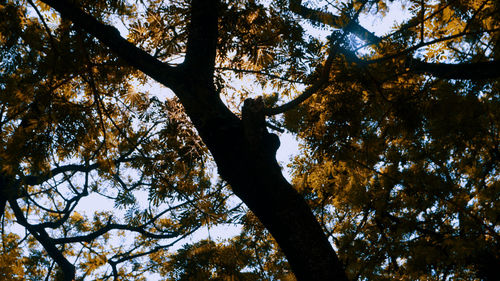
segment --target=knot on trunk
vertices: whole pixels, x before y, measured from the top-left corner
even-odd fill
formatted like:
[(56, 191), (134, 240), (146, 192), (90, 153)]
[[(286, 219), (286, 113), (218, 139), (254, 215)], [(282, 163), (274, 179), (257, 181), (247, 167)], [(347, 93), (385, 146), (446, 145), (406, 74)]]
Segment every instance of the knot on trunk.
[(242, 121), (246, 140), (251, 149), (255, 152), (261, 151), (267, 154), (270, 154), (275, 157), (276, 152), (280, 145), (279, 137), (275, 134), (269, 133), (266, 127), (265, 114), (265, 105), (261, 96), (254, 99), (250, 98), (245, 99), (242, 109)]

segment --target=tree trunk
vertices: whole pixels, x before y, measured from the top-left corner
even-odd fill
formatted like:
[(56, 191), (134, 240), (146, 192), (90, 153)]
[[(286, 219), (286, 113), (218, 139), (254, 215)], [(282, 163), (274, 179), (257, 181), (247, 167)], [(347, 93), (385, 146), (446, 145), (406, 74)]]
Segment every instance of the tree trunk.
[[(283, 176), (275, 155), (279, 145), (279, 140), (276, 135), (268, 133), (264, 120), (263, 105), (261, 100), (246, 100), (242, 111), (243, 115), (242, 121), (229, 111), (220, 100), (212, 85), (201, 86), (202, 81), (187, 81), (182, 88), (172, 90), (182, 96), (195, 96), (212, 97), (211, 101), (201, 106), (199, 100), (181, 100), (200, 135), (212, 154), (218, 167), (218, 171), (222, 178), (230, 184), (234, 193), (244, 202), (270, 232), (286, 256), (294, 273), (298, 280), (347, 280), (343, 267), (313, 214), (303, 199)], [(180, 91), (193, 91), (190, 93), (180, 93)], [(192, 85), (189, 89), (186, 85)], [(200, 111), (200, 105), (204, 110)]]

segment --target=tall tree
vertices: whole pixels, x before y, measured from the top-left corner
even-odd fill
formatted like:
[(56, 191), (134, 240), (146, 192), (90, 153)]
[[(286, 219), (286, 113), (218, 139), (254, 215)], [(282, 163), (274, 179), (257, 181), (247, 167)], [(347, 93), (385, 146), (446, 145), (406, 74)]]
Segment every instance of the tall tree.
[[(137, 1), (2, 0), (0, 4), (1, 76), (1, 109), (0, 184), (2, 216), (2, 248), (0, 271), (2, 278), (38, 280), (82, 280), (87, 279), (142, 280), (154, 272), (173, 280), (258, 280), (265, 279), (332, 280), (499, 279), (500, 252), (499, 151), (500, 4), (495, 1), (334, 1), (219, 1), (215, 0)], [(233, 222), (242, 225), (242, 234), (224, 243), (201, 241), (169, 254), (169, 248), (203, 227)], [(290, 165), (294, 172), (291, 185), (285, 178), (275, 155), (280, 143), (277, 133), (285, 128), (301, 140), (301, 152)], [(400, 5), (409, 13), (406, 19), (381, 36), (360, 23), (364, 18), (380, 19)], [(109, 198), (116, 208), (93, 213), (93, 219), (82, 213), (80, 204), (99, 197)], [(148, 94), (138, 86), (152, 80), (170, 89), (176, 97)], [(11, 229), (14, 221), (25, 229), (25, 236)], [(125, 38), (113, 25), (119, 23), (128, 33)], [(231, 200), (234, 193), (250, 210)], [(213, 161), (220, 179), (214, 177)]]

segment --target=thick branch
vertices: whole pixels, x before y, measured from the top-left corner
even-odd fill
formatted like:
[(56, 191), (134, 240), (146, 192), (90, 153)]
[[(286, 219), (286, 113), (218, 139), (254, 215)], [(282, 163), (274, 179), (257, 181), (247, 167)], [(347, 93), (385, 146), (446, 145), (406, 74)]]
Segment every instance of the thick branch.
[(448, 64), (444, 63), (425, 63), (417, 60), (413, 60), (410, 64), (410, 71), (417, 73), (424, 73), (432, 75), (436, 77), (448, 79), (469, 79), (476, 80), (497, 78), (500, 77), (500, 61), (495, 61), (471, 63)]
[(309, 8), (302, 5), (301, 0), (290, 0), (290, 10), (306, 19), (319, 23), (323, 23), (324, 24), (335, 28), (342, 29), (347, 32), (354, 34), (363, 40), (371, 44), (375, 44), (379, 42), (380, 38), (373, 33), (368, 30), (355, 21), (346, 17), (333, 15), (333, 14), (326, 12)]
[(173, 67), (163, 63), (144, 51), (140, 49), (122, 37), (119, 32), (115, 27), (101, 23), (93, 17), (84, 12), (78, 7), (66, 0), (40, 0), (58, 11), (62, 17), (70, 20), (78, 27), (84, 30), (101, 41), (105, 45), (132, 66), (145, 73), (154, 79), (168, 86), (175, 82), (177, 73)]
[(2, 219), (4, 214), (7, 201), (11, 198), (15, 198), (17, 187), (12, 180), (12, 177), (3, 173), (0, 172), (0, 219)]

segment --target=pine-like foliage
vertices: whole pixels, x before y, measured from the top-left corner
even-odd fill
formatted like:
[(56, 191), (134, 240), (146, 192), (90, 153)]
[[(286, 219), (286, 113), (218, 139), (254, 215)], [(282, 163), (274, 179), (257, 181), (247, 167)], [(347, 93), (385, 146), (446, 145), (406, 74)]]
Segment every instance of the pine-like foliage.
[[(114, 0), (0, 0), (0, 208), (1, 215), (0, 280), (325, 280), (333, 275), (341, 280), (500, 280), (500, 2), (492, 0), (425, 1), (419, 0), (286, 1)], [(279, 133), (288, 132), (299, 142), (299, 153), (286, 164), (291, 172), (291, 185), (285, 180), (275, 159)], [(236, 226), (240, 234), (224, 240), (215, 237), (228, 226)], [(198, 238), (208, 230), (208, 240)], [(391, 22), (391, 26), (376, 27), (381, 23)]]

